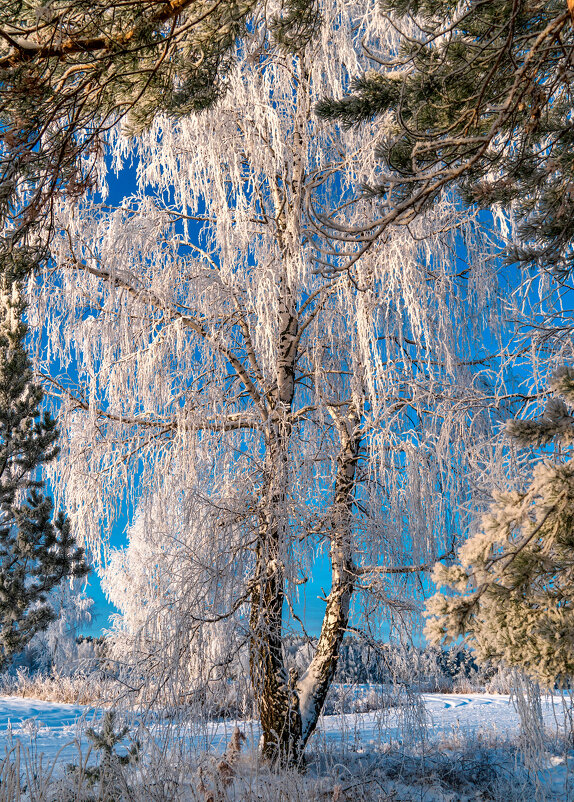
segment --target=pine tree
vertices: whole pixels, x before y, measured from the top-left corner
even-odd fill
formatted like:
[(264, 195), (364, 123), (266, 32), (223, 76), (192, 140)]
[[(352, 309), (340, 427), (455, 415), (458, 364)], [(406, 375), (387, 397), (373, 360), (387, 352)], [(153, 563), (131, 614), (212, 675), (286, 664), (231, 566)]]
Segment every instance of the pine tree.
[[(574, 673), (574, 458), (563, 460), (545, 458), (535, 466), (531, 480), (524, 491), (516, 489), (497, 495), (478, 532), (465, 543), (458, 553), (459, 563), (449, 567), (437, 565), (434, 574), (436, 585), (449, 587), (450, 591), (437, 593), (428, 602), (427, 634), (432, 642), (449, 641), (465, 636), (481, 660), (495, 659), (519, 668), (547, 686), (569, 683)], [(564, 367), (555, 373), (549, 385), (556, 397), (549, 400), (543, 417), (537, 421), (513, 421), (507, 427), (509, 435), (523, 446), (547, 446), (559, 440), (563, 446), (574, 444), (574, 370)]]
[(24, 344), (27, 328), (22, 318), (25, 310), (18, 279), (5, 275), (0, 300), (0, 638), (0, 667), (14, 654), (23, 649), (35, 634), (46, 627), (55, 616), (47, 595), (68, 576), (82, 576), (88, 572), (82, 549), (77, 547), (70, 530), (70, 522), (61, 512), (54, 518), (52, 500), (43, 493), (43, 482), (37, 477), (41, 466), (55, 458), (58, 452), (56, 441), (58, 434), (54, 420), (48, 412), (41, 415), (39, 409), (43, 396), (42, 388), (34, 382), (30, 363)]
[(379, 179), (367, 189), (382, 201), (376, 227), (370, 226), (371, 235), (379, 236), (389, 225), (409, 223), (431, 205), (443, 190), (459, 190), (465, 201), (491, 208), (499, 204), (515, 207), (519, 240), (509, 248), (509, 257), (562, 273), (573, 269), (574, 214), (572, 175), (574, 160), (572, 116), (572, 56), (574, 45), (574, 26), (565, 0), (484, 0), (433, 2), (426, 0), (383, 0), (380, 7), (397, 25), (398, 42), (393, 52), (379, 53), (374, 68), (355, 80), (348, 95), (339, 100), (327, 99), (318, 104), (318, 115), (354, 126), (371, 118), (385, 115), (392, 125), (387, 135), (376, 144), (382, 170)]
[[(259, 0), (94, 0), (58, 0), (54, 2), (3, 0), (0, 4), (0, 219), (8, 224), (0, 227), (0, 261), (10, 256), (15, 244), (30, 243), (30, 228), (40, 219), (49, 223), (51, 205), (59, 193), (78, 197), (97, 184), (98, 166), (107, 133), (116, 121), (128, 118), (131, 128), (142, 129), (162, 112), (177, 117), (208, 109), (224, 94), (229, 73), (235, 62), (234, 46), (252, 17), (269, 13), (268, 26), (275, 31), (276, 40), (289, 49), (301, 48), (314, 34), (320, 22), (314, 2), (302, 4), (300, 0), (282, 0), (271, 9)], [(46, 246), (29, 254), (33, 264), (46, 256)]]

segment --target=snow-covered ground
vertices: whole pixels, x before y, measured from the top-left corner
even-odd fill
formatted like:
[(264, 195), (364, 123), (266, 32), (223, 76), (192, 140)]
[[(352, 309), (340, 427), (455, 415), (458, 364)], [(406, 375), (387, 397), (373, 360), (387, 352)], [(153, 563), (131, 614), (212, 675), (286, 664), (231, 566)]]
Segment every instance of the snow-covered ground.
[[(34, 739), (39, 750), (50, 756), (56, 755), (62, 747), (79, 739), (84, 743), (83, 731), (97, 720), (102, 713), (92, 707), (56, 703), (17, 697), (0, 697), (0, 741), (3, 745), (10, 739), (19, 739), (24, 742)], [(456, 735), (512, 737), (518, 734), (520, 725), (518, 714), (508, 695), (496, 694), (423, 694), (422, 698), (427, 716), (428, 734), (431, 739), (447, 738)], [(389, 710), (323, 716), (319, 728), (317, 737), (324, 737), (329, 744), (344, 740), (354, 746), (384, 743), (404, 738), (400, 712)], [(562, 698), (556, 696), (543, 698), (542, 708), (545, 726), (552, 731), (562, 725), (564, 717)], [(209, 724), (208, 732), (215, 747), (224, 741), (236, 723), (220, 723)], [(255, 734), (255, 727), (250, 723), (246, 725), (248, 734)]]
[[(14, 697), (0, 697), (0, 755), (16, 741), (44, 756), (44, 765), (56, 760), (62, 766), (79, 761), (80, 751), (85, 757), (90, 743), (83, 732), (87, 727), (96, 725), (101, 712), (93, 708)], [(423, 694), (422, 699), (427, 718), (427, 743), (444, 744), (449, 742), (496, 743), (518, 735), (520, 727), (519, 717), (509, 697), (496, 694)], [(349, 750), (357, 755), (386, 750), (405, 739), (405, 734), (410, 732), (415, 746), (421, 711), (412, 706), (401, 709), (391, 708), (384, 710), (323, 717), (316, 736), (316, 747)], [(574, 769), (574, 762), (563, 756), (547, 754), (541, 764), (545, 770), (545, 785), (551, 791), (547, 799), (574, 800), (574, 793), (568, 791), (568, 776)], [(207, 725), (198, 746), (222, 750), (228, 741), (235, 723), (219, 722)], [(542, 699), (542, 710), (545, 725), (550, 732), (559, 731), (564, 719), (562, 699), (557, 696)], [(257, 727), (245, 721), (242, 726), (252, 745), (258, 737)]]
[[(520, 726), (518, 714), (508, 695), (496, 694), (423, 694), (422, 699), (427, 716), (427, 731), (431, 739), (449, 737), (458, 733), (471, 736), (492, 735), (500, 738), (511, 737), (518, 734)], [(392, 709), (384, 715), (378, 711), (361, 714), (348, 714), (344, 716), (325, 716), (321, 726), (328, 740), (352, 736), (364, 742), (372, 742), (376, 740), (402, 739), (401, 716)], [(556, 729), (564, 721), (562, 698), (558, 697), (546, 697), (543, 701), (543, 715), (545, 726)]]
[(78, 746), (86, 749), (85, 729), (93, 724), (99, 716), (98, 711), (85, 706), (64, 704), (11, 696), (0, 698), (0, 734), (1, 754), (17, 740), (27, 747), (33, 746), (38, 754), (44, 754), (48, 763), (58, 757), (64, 764), (75, 761), (78, 757)]

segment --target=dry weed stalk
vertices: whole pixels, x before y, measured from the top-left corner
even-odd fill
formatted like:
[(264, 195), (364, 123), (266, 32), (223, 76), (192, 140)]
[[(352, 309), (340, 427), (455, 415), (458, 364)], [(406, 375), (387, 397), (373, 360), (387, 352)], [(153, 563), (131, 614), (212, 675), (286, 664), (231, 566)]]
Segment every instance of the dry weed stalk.
[(208, 788), (204, 782), (203, 774), (200, 769), (200, 783), (199, 790), (203, 795), (206, 802), (224, 802), (225, 798), (225, 790), (232, 782), (236, 772), (236, 764), (243, 745), (246, 740), (244, 733), (236, 726), (229, 742), (221, 759), (216, 765), (213, 777), (213, 788)]

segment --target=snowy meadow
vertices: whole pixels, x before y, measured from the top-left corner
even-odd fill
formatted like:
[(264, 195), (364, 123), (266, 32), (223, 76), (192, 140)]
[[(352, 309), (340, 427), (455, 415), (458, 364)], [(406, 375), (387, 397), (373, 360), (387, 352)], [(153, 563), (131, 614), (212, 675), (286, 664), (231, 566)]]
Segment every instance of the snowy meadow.
[[(467, 651), (460, 654), (458, 648), (442, 655), (436, 650), (394, 654), (395, 678), (378, 683), (334, 682), (303, 761), (295, 768), (271, 769), (260, 753), (261, 727), (252, 699), (250, 711), (215, 709), (214, 703), (185, 705), (170, 709), (130, 704), (116, 682), (94, 667), (70, 677), (38, 675), (25, 669), (5, 681), (0, 698), (0, 736), (3, 752), (0, 777), (1, 799), (23, 802), (30, 800), (92, 800), (232, 802), (243, 800), (392, 800), (442, 802), (481, 800), (572, 800), (574, 793), (574, 753), (571, 740), (572, 700), (569, 694), (542, 695), (535, 684), (518, 679), (511, 671), (478, 668)], [(345, 653), (341, 672), (374, 674), (381, 668), (361, 659), (356, 643), (353, 654)], [(75, 697), (92, 703), (72, 703)]]
[[(323, 715), (307, 752), (304, 769), (274, 773), (260, 760), (258, 748), (261, 732), (256, 720), (219, 720), (196, 725), (154, 717), (152, 722), (134, 714), (114, 719), (112, 730), (119, 736), (109, 756), (92, 735), (104, 733), (106, 713), (98, 708), (14, 697), (0, 697), (0, 733), (5, 751), (1, 776), (3, 800), (93, 800), (247, 800), (427, 800), (431, 802), (478, 800), (572, 800), (574, 755), (564, 736), (564, 698), (545, 696), (540, 701), (541, 721), (526, 735), (519, 714), (508, 694), (434, 694), (404, 701), (400, 706), (359, 712)], [(373, 688), (354, 688), (357, 696), (371, 694)]]

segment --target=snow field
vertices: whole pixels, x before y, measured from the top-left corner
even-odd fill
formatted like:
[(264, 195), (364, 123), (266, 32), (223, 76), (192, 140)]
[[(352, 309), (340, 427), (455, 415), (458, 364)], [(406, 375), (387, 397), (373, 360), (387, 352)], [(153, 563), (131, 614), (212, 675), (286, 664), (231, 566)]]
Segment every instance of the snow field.
[[(414, 796), (414, 786), (403, 778), (393, 783), (393, 796), (371, 797), (381, 799), (463, 802), (468, 799), (497, 798), (479, 796), (471, 797), (461, 791), (449, 796), (435, 776), (440, 768), (443, 774), (451, 754), (460, 771), (473, 772), (481, 761), (492, 768), (501, 759), (499, 747), (519, 737), (520, 723), (518, 714), (509, 696), (500, 694), (422, 694), (419, 710), (411, 704), (366, 712), (323, 716), (309, 749), (310, 757), (329, 756), (344, 774), (346, 769), (392, 759), (401, 749), (404, 757), (399, 771), (414, 774), (420, 770), (421, 755), (430, 765), (428, 786), (421, 797), (420, 779), (415, 783), (418, 795)], [(15, 697), (0, 697), (0, 756), (4, 757), (18, 743), (45, 768), (55, 764), (54, 776), (61, 775), (68, 764), (97, 763), (97, 755), (85, 735), (86, 728), (92, 726), (97, 730), (103, 710), (92, 707), (57, 703)], [(260, 736), (255, 722), (208, 722), (192, 733), (190, 727), (156, 720), (152, 736), (160, 753), (168, 743), (181, 754), (190, 751), (221, 754), (230, 740), (237, 723), (248, 738), (242, 760), (248, 763)], [(539, 755), (538, 793), (541, 800), (564, 802), (574, 799), (574, 790), (570, 790), (570, 775), (574, 767), (574, 756), (549, 751)], [(562, 697), (547, 697), (542, 698), (542, 715), (547, 734), (555, 735), (563, 729), (565, 712)], [(522, 793), (515, 781), (512, 799), (532, 799), (532, 785), (525, 784)]]

